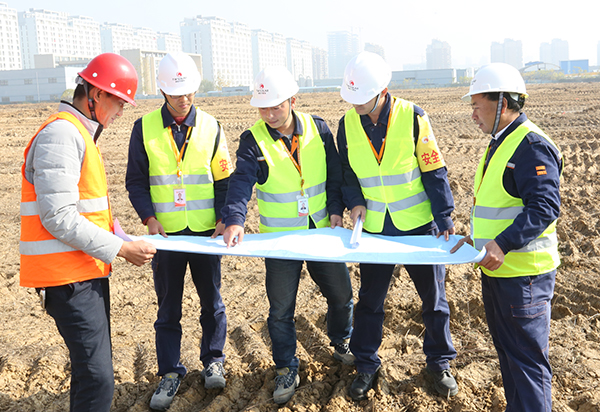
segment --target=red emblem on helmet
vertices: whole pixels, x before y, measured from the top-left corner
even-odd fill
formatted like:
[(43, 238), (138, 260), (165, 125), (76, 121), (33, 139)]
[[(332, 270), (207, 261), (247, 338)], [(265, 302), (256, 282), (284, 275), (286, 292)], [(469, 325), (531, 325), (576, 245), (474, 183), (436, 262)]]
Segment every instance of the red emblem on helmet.
[(181, 77), (182, 77), (182, 73), (181, 72), (177, 72), (176, 76)]
[(354, 86), (354, 83), (351, 79), (350, 84), (352, 86)]

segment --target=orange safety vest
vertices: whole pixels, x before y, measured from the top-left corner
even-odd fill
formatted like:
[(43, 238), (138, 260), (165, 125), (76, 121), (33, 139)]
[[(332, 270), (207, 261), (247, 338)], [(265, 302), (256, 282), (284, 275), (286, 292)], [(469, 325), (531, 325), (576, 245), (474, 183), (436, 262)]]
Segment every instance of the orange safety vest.
[[(58, 286), (108, 276), (112, 266), (73, 248), (57, 239), (45, 229), (41, 222), (34, 185), (25, 179), (25, 162), (22, 166), (20, 265), (20, 285), (27, 287), (45, 287)], [(39, 132), (50, 123), (58, 119), (66, 120), (74, 124), (85, 141), (86, 147), (79, 183), (79, 199), (77, 207), (80, 214), (103, 229), (114, 233), (112, 215), (108, 199), (108, 189), (103, 161), (100, 151), (87, 130), (75, 116), (67, 112), (59, 112), (49, 117), (35, 134), (25, 149), (25, 161), (32, 144)]]

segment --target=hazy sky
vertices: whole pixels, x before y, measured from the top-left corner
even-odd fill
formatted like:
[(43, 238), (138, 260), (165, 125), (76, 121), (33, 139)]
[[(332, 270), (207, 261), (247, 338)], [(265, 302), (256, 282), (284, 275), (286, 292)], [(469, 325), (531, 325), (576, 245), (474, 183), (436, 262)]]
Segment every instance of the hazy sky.
[(205, 17), (214, 16), (246, 24), (252, 29), (261, 29), (306, 41), (327, 50), (327, 31), (359, 30), (363, 41), (383, 45), (387, 59), (393, 70), (402, 70), (404, 64), (424, 62), (426, 48), (433, 38), (448, 42), (451, 47), (454, 67), (477, 67), (489, 61), (491, 41), (503, 42), (505, 38), (522, 41), (524, 62), (539, 60), (539, 45), (555, 38), (569, 41), (569, 59), (589, 59), (590, 65), (597, 65), (597, 48), (600, 32), (597, 28), (600, 5), (593, 0), (574, 3), (567, 2), (522, 0), (518, 1), (455, 0), (389, 1), (326, 0), (276, 1), (230, 0), (129, 1), (125, 0), (0, 0), (18, 11), (24, 11), (30, 8), (65, 12), (69, 14), (89, 16), (99, 22), (131, 24), (135, 27), (147, 27), (157, 31), (179, 33), (179, 22), (185, 18), (200, 15)]

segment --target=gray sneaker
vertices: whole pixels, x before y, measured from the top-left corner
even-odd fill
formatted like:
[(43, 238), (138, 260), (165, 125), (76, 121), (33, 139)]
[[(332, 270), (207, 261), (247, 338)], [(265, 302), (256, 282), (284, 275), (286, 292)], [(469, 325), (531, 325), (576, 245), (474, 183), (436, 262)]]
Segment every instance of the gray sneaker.
[(150, 408), (159, 411), (164, 411), (168, 409), (180, 385), (179, 375), (176, 373), (169, 373), (164, 376), (159, 384), (157, 389), (153, 395), (150, 402)]
[(296, 369), (282, 368), (277, 370), (277, 375), (275, 378), (275, 389), (273, 395), (274, 402), (278, 404), (283, 404), (290, 400), (293, 395), (294, 395), (296, 387), (298, 387), (301, 382)]
[(218, 388), (220, 389), (225, 388), (226, 384), (225, 376), (225, 371), (222, 362), (214, 361), (207, 366), (202, 372), (201, 370), (201, 376), (204, 380), (204, 385), (206, 389), (211, 389)]
[(350, 351), (348, 343), (334, 344), (330, 344), (334, 347), (334, 351), (333, 355), (334, 359), (340, 361), (346, 365), (353, 365), (355, 360), (355, 356)]

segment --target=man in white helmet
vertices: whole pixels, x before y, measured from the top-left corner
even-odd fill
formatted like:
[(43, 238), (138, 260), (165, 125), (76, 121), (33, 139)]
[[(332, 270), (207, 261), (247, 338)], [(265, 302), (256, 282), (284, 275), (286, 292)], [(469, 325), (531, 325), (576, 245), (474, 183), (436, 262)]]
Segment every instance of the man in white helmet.
[[(343, 203), (341, 193), (342, 176), (339, 158), (330, 130), (323, 119), (295, 111), (296, 97), (299, 88), (291, 73), (284, 67), (267, 67), (256, 77), (251, 105), (258, 108), (261, 120), (241, 135), (237, 157), (236, 170), (231, 177), (226, 204), (222, 211), (223, 221), (226, 225), (224, 240), (228, 247), (242, 243), (247, 206), (255, 183), (260, 217), (260, 233), (342, 226)], [(265, 262), (266, 270), (266, 290), (270, 305), (268, 328), (272, 343), (272, 353), (277, 372), (275, 380), (274, 401), (279, 404), (287, 402), (293, 395), (300, 382), (298, 374), (299, 359), (296, 355), (296, 333), (294, 319), (296, 297), (303, 261), (266, 258)], [(347, 266), (343, 263), (306, 261), (308, 271), (328, 303), (327, 332), (334, 350), (333, 357), (346, 364), (352, 364), (354, 358), (347, 347), (352, 329), (352, 290)]]
[(487, 321), (499, 359), (507, 404), (506, 411), (552, 411), (551, 387), (552, 373), (548, 357), (551, 308), (557, 266), (560, 262), (556, 230), (556, 223), (560, 210), (560, 179), (563, 165), (561, 151), (546, 134), (528, 119), (522, 111), (527, 95), (524, 81), (517, 69), (504, 63), (493, 63), (481, 68), (472, 80), (470, 90), (462, 99), (471, 103), (473, 121), (486, 134), (491, 134), (492, 139), (480, 163), (475, 176), (474, 197), (471, 219), (471, 235), (462, 239), (452, 252), (466, 242), (481, 250), (486, 249), (486, 255), (478, 265), (482, 272), (482, 292)]
[[(426, 113), (413, 103), (391, 96), (386, 89), (391, 79), (391, 69), (380, 56), (369, 52), (361, 52), (346, 65), (341, 92), (342, 98), (354, 106), (339, 122), (337, 140), (344, 173), (343, 195), (353, 222), (361, 218), (365, 232), (390, 236), (431, 235), (443, 236), (447, 240), (454, 230), (451, 214), (455, 206), (447, 178), (445, 163), (436, 142)], [(348, 391), (354, 400), (364, 400), (376, 380), (382, 362), (377, 353), (382, 341), (385, 300), (395, 265), (360, 264), (361, 284), (354, 322), (354, 330), (350, 344), (358, 374)], [(456, 357), (449, 329), (449, 308), (445, 293), (445, 267), (441, 265), (404, 265), (422, 299), (422, 315), (425, 326), (423, 349), (426, 355), (427, 370), (432, 377), (435, 390), (444, 396), (455, 396), (459, 387), (449, 369), (449, 362)]]
[[(150, 234), (160, 234), (165, 237), (181, 235), (204, 236), (221, 233), (224, 227), (220, 220), (220, 210), (224, 203), (232, 165), (221, 125), (210, 115), (193, 106), (194, 98), (200, 84), (200, 74), (192, 58), (184, 53), (169, 53), (160, 62), (157, 81), (165, 100), (162, 107), (135, 121), (130, 141), (126, 185), (131, 203)], [(154, 257), (152, 267), (159, 308), (155, 325), (158, 374), (162, 379), (150, 403), (150, 407), (157, 410), (168, 409), (187, 370), (180, 361), (182, 301), (186, 269), (189, 263), (192, 278), (201, 302), (200, 322), (202, 329), (200, 359), (204, 366), (202, 373), (206, 388), (223, 388), (226, 384), (223, 366), (227, 324), (225, 310), (220, 293), (221, 279), (220, 257), (215, 255), (160, 251)]]

